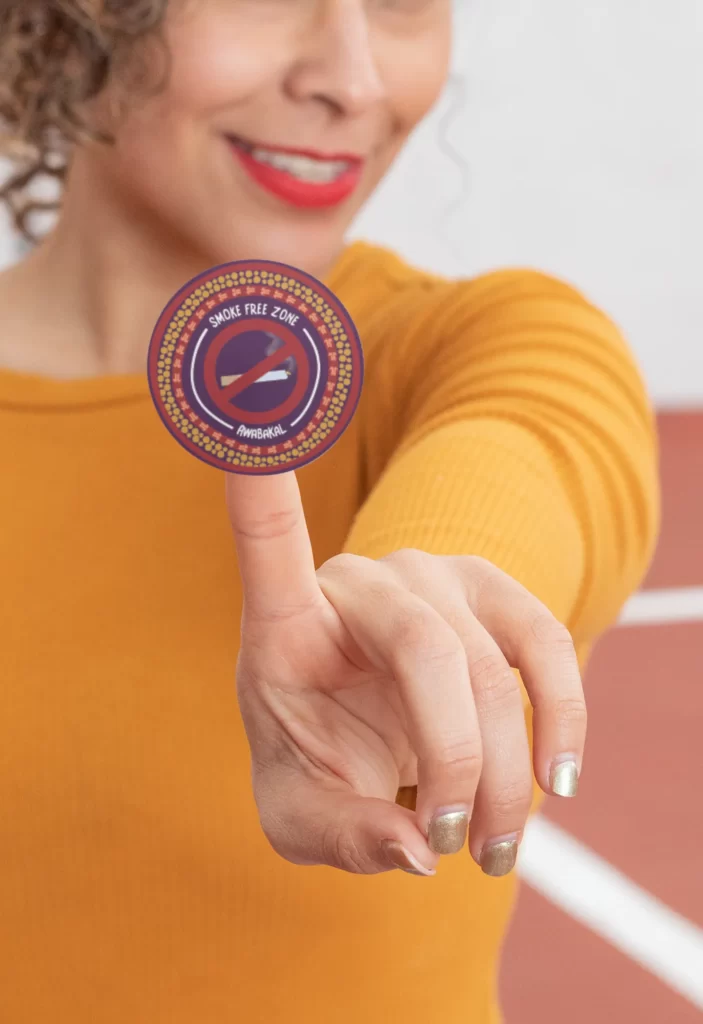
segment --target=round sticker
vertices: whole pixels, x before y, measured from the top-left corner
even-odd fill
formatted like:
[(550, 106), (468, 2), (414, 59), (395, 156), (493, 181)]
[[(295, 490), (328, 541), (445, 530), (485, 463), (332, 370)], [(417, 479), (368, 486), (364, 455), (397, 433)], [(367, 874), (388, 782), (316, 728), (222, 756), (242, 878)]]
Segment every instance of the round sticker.
[(363, 354), (352, 318), (338, 299), (314, 277), (288, 265), (258, 260), (230, 263), (210, 269), (181, 288), (162, 313), (152, 335), (148, 359), (148, 376), (153, 400), (166, 427), (185, 448), (203, 461), (229, 472), (266, 475), (297, 469), (319, 457), (337, 441), (350, 422), (358, 404), (363, 378)]

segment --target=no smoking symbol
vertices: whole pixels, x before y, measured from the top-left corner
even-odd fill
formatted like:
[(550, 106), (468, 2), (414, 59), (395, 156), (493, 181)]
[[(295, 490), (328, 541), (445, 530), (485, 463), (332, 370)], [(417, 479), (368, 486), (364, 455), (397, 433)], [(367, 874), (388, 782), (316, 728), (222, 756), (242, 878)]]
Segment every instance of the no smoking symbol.
[[(224, 348), (240, 335), (260, 331), (267, 336), (271, 335), (272, 322), (266, 319), (249, 319), (224, 329), (214, 340), (207, 351), (203, 366), (204, 383), (210, 399), (228, 419), (248, 424), (267, 424), (283, 418), (292, 412), (304, 397), (310, 378), (308, 357), (300, 340), (289, 330), (279, 323), (275, 324), (276, 334), (283, 343), (275, 352), (262, 358), (253, 367), (241, 374), (220, 376), (217, 370), (217, 360)], [(271, 384), (281, 382), (283, 371), (276, 371), (292, 355), (297, 369), (295, 384), (291, 392), (283, 402), (272, 406), (266, 402), (266, 395), (272, 392)], [(249, 391), (254, 386), (261, 390), (260, 403), (261, 407), (257, 410), (243, 408), (236, 402), (237, 396)]]

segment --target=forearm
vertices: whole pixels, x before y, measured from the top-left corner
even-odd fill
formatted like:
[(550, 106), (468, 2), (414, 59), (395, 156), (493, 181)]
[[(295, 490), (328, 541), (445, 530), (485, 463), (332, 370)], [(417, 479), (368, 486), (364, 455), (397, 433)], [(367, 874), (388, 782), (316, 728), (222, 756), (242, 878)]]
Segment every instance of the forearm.
[[(617, 617), (620, 607), (638, 585), (649, 561), (655, 531), (656, 487), (651, 457), (640, 474), (630, 473), (620, 481), (602, 475), (599, 465), (580, 452), (569, 452), (569, 441), (554, 434), (553, 444), (532, 430), (506, 418), (476, 417), (439, 428), (405, 449), (392, 459), (355, 521), (346, 543), (346, 550), (376, 558), (403, 547), (419, 548), (434, 554), (475, 554), (486, 558), (523, 584), (574, 632), (577, 645), (587, 644)], [(620, 507), (613, 505), (620, 494)]]

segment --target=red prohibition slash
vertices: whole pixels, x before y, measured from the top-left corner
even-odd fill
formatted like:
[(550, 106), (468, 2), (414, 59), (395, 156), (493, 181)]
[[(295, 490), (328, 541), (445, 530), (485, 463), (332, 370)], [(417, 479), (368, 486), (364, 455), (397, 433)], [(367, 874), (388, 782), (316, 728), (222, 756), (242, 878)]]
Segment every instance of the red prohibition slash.
[[(207, 350), (203, 365), (204, 380), (208, 395), (220, 411), (231, 420), (235, 419), (247, 424), (269, 424), (284, 417), (294, 410), (304, 396), (310, 377), (308, 357), (303, 345), (294, 333), (275, 320), (252, 318), (230, 326), (218, 335)], [(256, 330), (274, 333), (285, 343), (282, 348), (260, 361), (237, 380), (221, 388), (217, 378), (216, 367), (217, 358), (226, 344), (239, 335)], [(291, 355), (295, 358), (297, 367), (296, 382), (292, 392), (285, 401), (275, 408), (261, 412), (241, 409), (234, 401), (237, 395), (244, 391), (265, 373), (275, 368)]]

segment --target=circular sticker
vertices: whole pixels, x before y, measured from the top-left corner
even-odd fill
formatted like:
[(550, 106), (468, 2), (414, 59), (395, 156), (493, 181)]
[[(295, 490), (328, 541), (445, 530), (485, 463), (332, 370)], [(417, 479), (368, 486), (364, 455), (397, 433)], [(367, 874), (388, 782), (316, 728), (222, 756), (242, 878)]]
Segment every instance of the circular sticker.
[(259, 260), (229, 263), (208, 270), (182, 287), (163, 311), (152, 334), (148, 358), (148, 377), (153, 401), (167, 429), (191, 454), (227, 472), (268, 475), (297, 469), (319, 457), (337, 441), (350, 422), (357, 407), (363, 380), (363, 355), (358, 334), (347, 310), (329, 289), (308, 274), (285, 264)]

